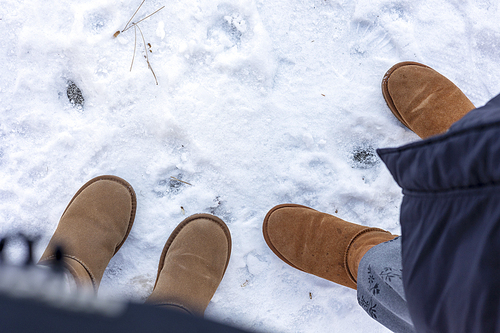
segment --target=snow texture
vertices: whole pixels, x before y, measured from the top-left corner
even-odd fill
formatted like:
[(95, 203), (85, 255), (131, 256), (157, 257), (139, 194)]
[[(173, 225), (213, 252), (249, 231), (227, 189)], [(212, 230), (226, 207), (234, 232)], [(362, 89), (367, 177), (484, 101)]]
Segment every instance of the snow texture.
[[(137, 15), (136, 21), (164, 5), (164, 9), (139, 24), (146, 41), (147, 52), (138, 31), (137, 49), (133, 70), (129, 71), (134, 49), (134, 28), (113, 37), (114, 32), (122, 30), (141, 0), (45, 0), (4, 0), (0, 2), (0, 235), (18, 230), (42, 236), (35, 253), (40, 257), (72, 195), (88, 180), (103, 173), (121, 176), (134, 186), (139, 200), (135, 224), (127, 241), (111, 261), (102, 281), (100, 293), (141, 301), (151, 293), (162, 248), (171, 231), (188, 215), (205, 212), (217, 215), (227, 223), (233, 236), (233, 253), (225, 276), (205, 314), (209, 318), (261, 332), (387, 332), (357, 305), (355, 291), (299, 271), (285, 264), (268, 249), (260, 230), (265, 213), (275, 205), (288, 202), (306, 205), (352, 222), (383, 228), (399, 234), (398, 214), (402, 193), (374, 152), (379, 147), (396, 146), (418, 140), (417, 136), (399, 123), (386, 106), (380, 90), (381, 79), (388, 68), (399, 61), (417, 61), (429, 65), (453, 80), (478, 107), (500, 91), (500, 52), (499, 5), (497, 1), (415, 0), (293, 0), (289, 1), (227, 0), (147, 0)], [(145, 52), (160, 84), (156, 85), (146, 61)], [(21, 250), (13, 247), (11, 255), (19, 258)]]

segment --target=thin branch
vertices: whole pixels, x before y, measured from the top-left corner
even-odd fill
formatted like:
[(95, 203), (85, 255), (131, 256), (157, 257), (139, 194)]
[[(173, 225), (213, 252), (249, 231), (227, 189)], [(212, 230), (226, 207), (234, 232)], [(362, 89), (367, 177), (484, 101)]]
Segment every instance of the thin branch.
[(145, 1), (145, 0), (142, 1), (142, 2), (134, 13), (130, 19), (127, 23), (125, 27), (122, 31), (123, 32), (128, 29), (129, 28), (127, 28), (129, 24), (132, 20), (133, 18), (139, 10)]
[(150, 64), (147, 50), (146, 45), (146, 44), (142, 31), (138, 25), (134, 23), (133, 25), (136, 26), (139, 30), (141, 34), (146, 55), (146, 59), (148, 66), (152, 73), (155, 79), (156, 85), (158, 85), (158, 81), (156, 76)]
[(142, 37), (143, 43), (145, 49), (146, 59), (149, 65), (148, 51), (147, 53), (147, 51), (145, 39), (143, 35), (142, 30), (138, 25), (134, 24), (135, 25), (136, 25), (139, 30)]
[(133, 58), (131, 64), (130, 71), (132, 71), (132, 67), (134, 62), (136, 51), (137, 35), (137, 30), (134, 25), (135, 38), (134, 45), (134, 49)]
[[(137, 24), (141, 22), (150, 17), (161, 10), (162, 9), (166, 7), (164, 6), (160, 8), (151, 14), (138, 21), (132, 24)], [(131, 26), (121, 31), (123, 32), (129, 29), (132, 25)]]
[(191, 186), (193, 185), (185, 181), (179, 179), (175, 177), (171, 176), (170, 178), (177, 181), (184, 183), (188, 185), (192, 185)]

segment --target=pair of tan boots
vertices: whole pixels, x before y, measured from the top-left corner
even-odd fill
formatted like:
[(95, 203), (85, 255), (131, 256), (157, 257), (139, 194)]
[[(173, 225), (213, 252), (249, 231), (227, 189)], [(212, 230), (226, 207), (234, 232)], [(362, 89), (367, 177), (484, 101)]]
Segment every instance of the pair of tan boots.
[[(78, 287), (84, 289), (93, 289), (96, 293), (107, 265), (123, 244), (131, 230), (135, 216), (137, 204), (135, 192), (129, 183), (117, 176), (100, 176), (89, 181), (75, 194), (63, 214), (56, 230), (39, 262), (42, 266), (56, 264), (56, 251), (61, 246), (63, 254), (63, 265), (73, 277)], [(231, 238), (229, 230), (225, 223), (217, 217), (207, 214), (197, 214), (187, 218), (176, 227), (167, 241), (161, 254), (156, 282), (152, 293), (145, 302), (191, 314), (202, 316), (225, 273), (231, 253)]]
[[(55, 232), (40, 260), (40, 264), (51, 265), (55, 260), (56, 246), (64, 246), (64, 265), (80, 287), (92, 287), (97, 292), (103, 273), (109, 262), (125, 241), (132, 227), (136, 210), (136, 196), (132, 186), (122, 179), (114, 176), (101, 176), (88, 181), (74, 196), (63, 214)], [(371, 247), (397, 237), (386, 231), (354, 224), (304, 206), (289, 204), (275, 206), (267, 213), (263, 225), (263, 234), (268, 245), (277, 256), (293, 267), (351, 288), (356, 289), (357, 268), (362, 257)], [(161, 255), (155, 287), (146, 302), (196, 315), (203, 314), (224, 275), (231, 254), (231, 236), (228, 228), (222, 220), (209, 214), (197, 214), (189, 217), (179, 224), (169, 237)], [(385, 75), (382, 82), (383, 95), (393, 114), (406, 126), (422, 138), (443, 133), (456, 121), (475, 107), (453, 83), (429, 67), (415, 62), (404, 62), (393, 66)]]

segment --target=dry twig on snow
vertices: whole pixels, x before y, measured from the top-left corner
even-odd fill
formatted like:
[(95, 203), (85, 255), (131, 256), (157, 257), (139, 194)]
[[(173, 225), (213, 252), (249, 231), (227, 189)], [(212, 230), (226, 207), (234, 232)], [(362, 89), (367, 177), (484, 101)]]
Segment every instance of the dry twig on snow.
[(146, 61), (148, 65), (148, 67), (151, 71), (154, 77), (156, 85), (158, 85), (158, 81), (153, 69), (149, 61), (148, 52), (146, 45), (148, 45), (151, 49), (151, 44), (149, 43), (146, 44), (144, 36), (138, 24), (158, 12), (166, 6), (163, 6), (154, 12), (150, 14), (136, 22), (131, 22), (139, 10), (142, 6), (146, 0), (143, 0), (129, 20), (125, 26), (123, 30), (114, 32), (116, 33), (112, 36), (115, 38), (121, 33), (125, 32), (133, 26), (135, 34), (134, 47), (134, 52), (133, 57), (131, 62), (130, 71), (132, 71), (134, 61), (136, 52), (137, 40), (137, 29), (139, 29), (143, 42), (146, 55), (145, 56)]

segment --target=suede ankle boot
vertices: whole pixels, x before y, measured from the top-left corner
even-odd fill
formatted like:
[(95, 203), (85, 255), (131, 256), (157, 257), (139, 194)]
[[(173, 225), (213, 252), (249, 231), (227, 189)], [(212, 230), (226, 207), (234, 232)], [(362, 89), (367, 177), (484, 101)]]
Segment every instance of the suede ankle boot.
[(377, 228), (372, 228), (348, 222), (331, 215), (319, 212), (311, 208), (293, 204), (283, 204), (272, 208), (267, 214), (264, 220), (263, 227), (264, 238), (269, 247), (278, 257), (291, 266), (300, 270), (326, 279), (350, 288), (357, 289), (357, 271), (359, 262), (363, 256), (371, 247), (390, 240), (396, 237), (388, 232)]
[(121, 178), (114, 176), (101, 176), (88, 181), (73, 197), (62, 216), (56, 230), (38, 264), (51, 265), (55, 260), (56, 247), (61, 246), (64, 254), (63, 259), (64, 265), (74, 278), (78, 287), (91, 288), (97, 292), (103, 273), (110, 260), (123, 244), (132, 227), (136, 210), (136, 195), (131, 185)]
[(424, 139), (428, 137), (446, 132), (452, 124), (460, 119), (475, 107), (457, 86), (441, 74), (429, 67), (416, 62), (401, 62), (389, 69), (382, 80), (382, 91), (387, 104), (394, 115), (408, 128)]
[(187, 218), (177, 226), (167, 241), (160, 258), (157, 277), (152, 293), (146, 302), (152, 304), (199, 316), (203, 316), (205, 310), (218, 287), (223, 277), (229, 261), (231, 252), (231, 238), (229, 230), (225, 223), (217, 217), (207, 214), (197, 214)]

